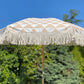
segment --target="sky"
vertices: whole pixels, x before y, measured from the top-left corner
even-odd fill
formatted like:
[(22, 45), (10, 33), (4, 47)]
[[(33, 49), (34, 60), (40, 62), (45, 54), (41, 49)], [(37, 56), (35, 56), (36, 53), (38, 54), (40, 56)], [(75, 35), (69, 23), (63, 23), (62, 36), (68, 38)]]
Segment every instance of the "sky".
[[(69, 10), (72, 9), (79, 10), (80, 12), (78, 16), (75, 18), (79, 19), (84, 20), (84, 0), (0, 0), (0, 29), (6, 27), (8, 25), (23, 19), (34, 17), (35, 18), (51, 18), (49, 17), (56, 18), (62, 20), (63, 20), (63, 14), (69, 14)], [(78, 24), (79, 26), (84, 27), (84, 22), (82, 22)]]

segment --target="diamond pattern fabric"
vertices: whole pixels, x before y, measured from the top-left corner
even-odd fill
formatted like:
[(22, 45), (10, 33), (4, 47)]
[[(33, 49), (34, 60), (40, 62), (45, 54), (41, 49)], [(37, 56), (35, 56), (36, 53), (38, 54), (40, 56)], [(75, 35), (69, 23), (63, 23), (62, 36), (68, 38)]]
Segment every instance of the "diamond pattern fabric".
[(11, 24), (6, 27), (12, 28), (12, 32), (13, 31), (15, 30), (16, 32), (16, 28), (17, 28), (19, 32), (55, 32), (59, 31), (66, 30), (66, 28), (72, 25), (71, 23), (65, 22), (55, 18), (28, 18), (23, 20), (22, 20), (12, 24)]

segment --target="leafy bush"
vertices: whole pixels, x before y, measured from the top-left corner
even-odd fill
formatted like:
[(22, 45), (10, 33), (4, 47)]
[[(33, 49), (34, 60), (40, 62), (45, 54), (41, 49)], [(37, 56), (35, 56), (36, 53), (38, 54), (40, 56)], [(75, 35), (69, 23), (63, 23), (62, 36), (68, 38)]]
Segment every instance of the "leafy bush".
[[(36, 68), (41, 64), (42, 64), (42, 49), (41, 47), (43, 46), (31, 46), (33, 45), (29, 46), (21, 46), (9, 45), (7, 46), (0, 46), (0, 84), (14, 84), (12, 83), (17, 84), (25, 84), (28, 82), (26, 81), (31, 81), (35, 79), (34, 75), (35, 73)], [(48, 63), (52, 60), (47, 56), (50, 56), (48, 52), (47, 54), (45, 51), (45, 58), (46, 56), (45, 61), (47, 63)]]
[[(53, 62), (49, 64), (45, 63), (44, 76), (45, 80), (45, 84), (80, 84), (80, 78), (79, 77), (80, 73), (79, 69), (78, 64), (74, 59), (73, 61), (73, 56), (71, 52), (70, 52), (68, 47), (66, 46), (62, 46), (48, 45), (50, 46), (46, 46), (46, 48), (45, 48), (47, 52), (52, 54), (52, 58), (50, 58), (54, 61)], [(42, 71), (41, 66), (39, 67), (38, 68), (36, 72), (36, 75), (35, 75), (38, 81), (41, 77), (42, 79)]]
[[(32, 83), (30, 84), (41, 84), (42, 72), (42, 65), (41, 67), (42, 61), (42, 49), (41, 47), (43, 46), (19, 46), (10, 45), (6, 46), (0, 46), (0, 84), (26, 84), (28, 81)], [(44, 74), (45, 80), (45, 84), (57, 84), (55, 83), (60, 84), (79, 84), (80, 80), (79, 82), (79, 73), (78, 64), (77, 62), (73, 60), (73, 56), (69, 50), (68, 47), (64, 46), (63, 46), (50, 45), (45, 47), (45, 67)]]
[(73, 57), (77, 62), (78, 60), (80, 72), (80, 76), (83, 82), (80, 83), (83, 84), (84, 84), (84, 47), (78, 46), (71, 46), (70, 49), (73, 55)]

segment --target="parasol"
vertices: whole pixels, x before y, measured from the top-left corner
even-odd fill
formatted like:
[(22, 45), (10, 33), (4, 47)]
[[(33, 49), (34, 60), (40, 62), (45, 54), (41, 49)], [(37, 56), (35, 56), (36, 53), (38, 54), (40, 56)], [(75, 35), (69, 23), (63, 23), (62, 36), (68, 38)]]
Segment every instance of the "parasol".
[[(59, 45), (77, 45), (84, 46), (84, 30), (83, 28), (73, 24), (66, 22), (60, 20), (55, 18), (29, 18), (22, 20), (15, 23), (11, 24), (4, 28), (0, 30), (0, 44), (8, 44), (23, 45), (42, 45), (42, 50), (43, 48), (42, 55), (42, 68), (44, 71), (44, 45), (54, 44)], [(42, 84), (44, 84), (44, 76), (42, 79)]]

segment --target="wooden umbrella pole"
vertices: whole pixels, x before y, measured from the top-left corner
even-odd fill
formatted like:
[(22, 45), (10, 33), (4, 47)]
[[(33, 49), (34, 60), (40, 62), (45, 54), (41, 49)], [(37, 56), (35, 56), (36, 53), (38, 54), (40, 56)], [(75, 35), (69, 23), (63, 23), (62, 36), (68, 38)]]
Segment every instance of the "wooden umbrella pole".
[[(44, 74), (44, 45), (42, 45), (42, 75)], [(44, 76), (42, 76), (42, 83), (43, 84), (44, 84)]]

